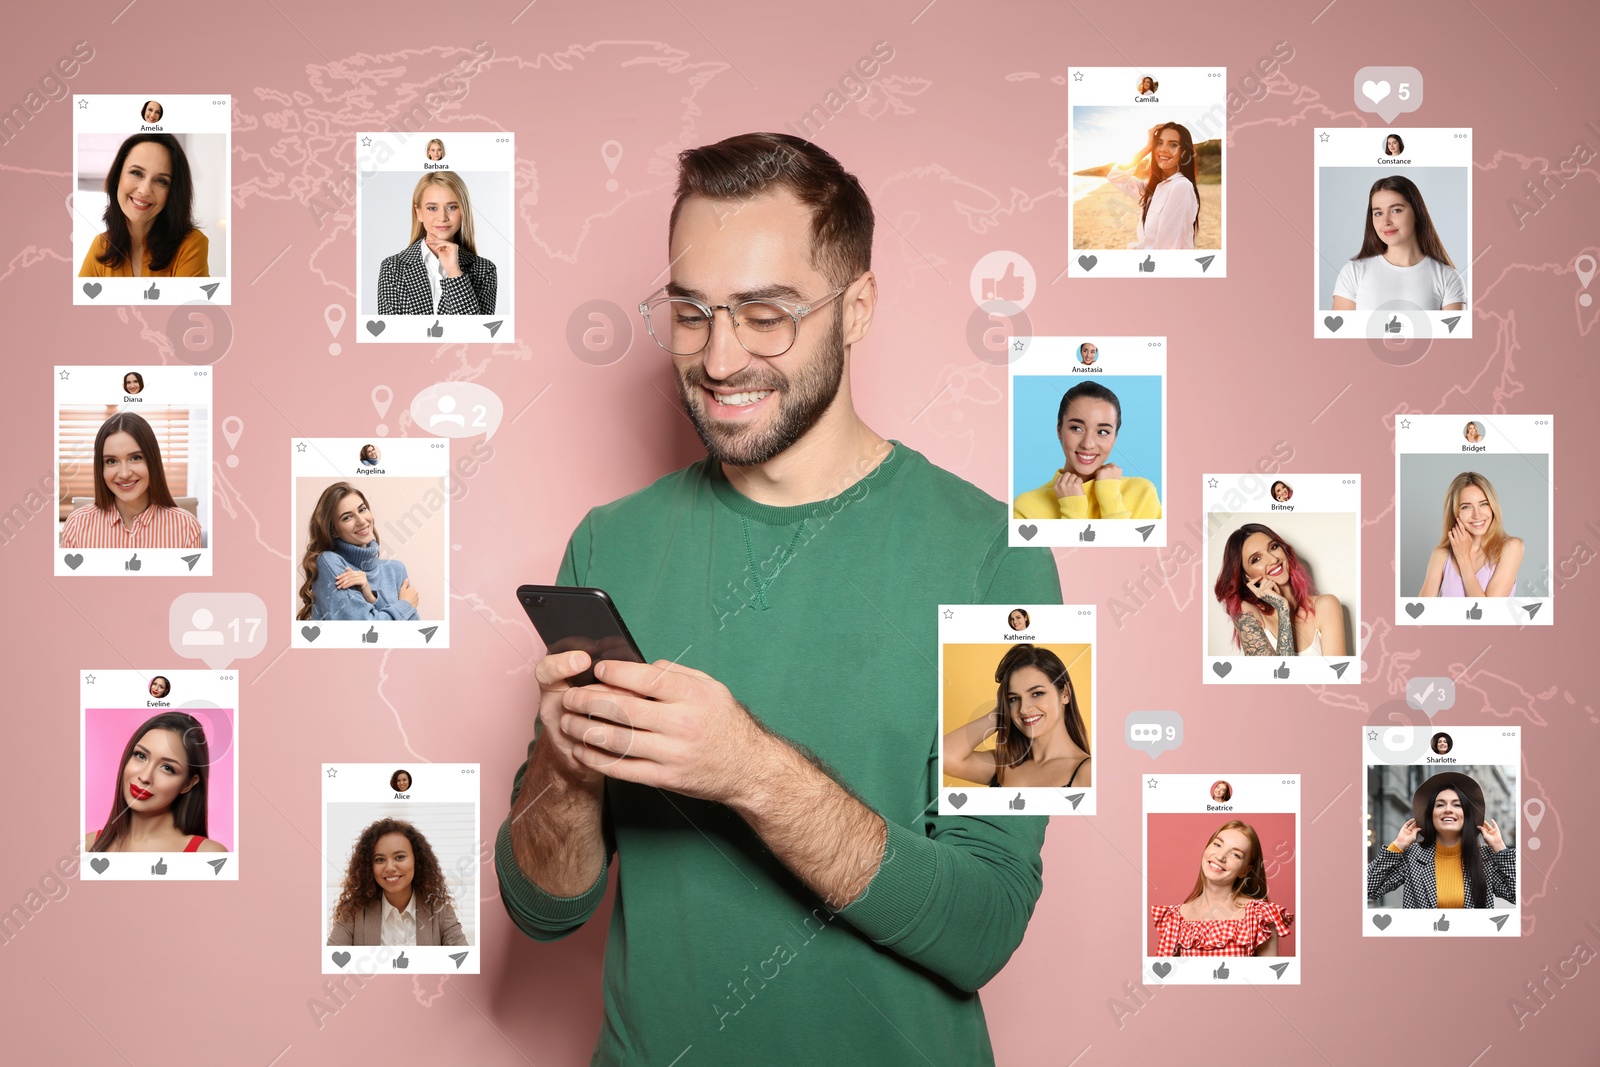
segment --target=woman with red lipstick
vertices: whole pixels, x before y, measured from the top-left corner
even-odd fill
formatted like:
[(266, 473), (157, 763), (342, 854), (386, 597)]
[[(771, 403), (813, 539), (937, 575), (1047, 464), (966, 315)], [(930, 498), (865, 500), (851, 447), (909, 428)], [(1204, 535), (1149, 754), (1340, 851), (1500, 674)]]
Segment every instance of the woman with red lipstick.
[(1215, 597), (1222, 603), (1235, 628), (1234, 641), (1246, 656), (1341, 656), (1346, 654), (1343, 612), (1339, 599), (1331, 594), (1317, 594), (1309, 571), (1291, 546), (1270, 528), (1260, 523), (1246, 523), (1229, 536), (1222, 553), (1222, 568), (1214, 588)]
[(181, 712), (164, 712), (139, 725), (126, 744), (118, 768), (114, 800), (102, 829), (86, 834), (84, 850), (99, 852), (124, 851), (153, 852), (227, 852), (225, 846), (207, 837), (207, 786), (211, 764), (204, 728), (196, 718)]
[(378, 314), (383, 315), (486, 315), (495, 313), (498, 276), (493, 262), (476, 254), (473, 210), (465, 181), (454, 170), (425, 173), (414, 188), (411, 205), (410, 236), (406, 250), (382, 260), (378, 283)]
[(1368, 216), (1361, 248), (1341, 269), (1334, 286), (1333, 310), (1371, 310), (1393, 306), (1449, 311), (1465, 308), (1465, 286), (1435, 229), (1420, 190), (1409, 178), (1394, 174), (1377, 180), (1369, 191)]
[(1448, 770), (1426, 778), (1413, 795), (1412, 818), (1407, 820), (1394, 841), (1375, 855), (1366, 868), (1366, 896), (1371, 901), (1403, 887), (1403, 907), (1429, 909), (1468, 908), (1493, 908), (1497, 898), (1516, 903), (1516, 848), (1507, 845), (1495, 820), (1487, 818), (1483, 788), (1469, 775)]
[(1524, 555), (1524, 541), (1505, 533), (1498, 498), (1489, 479), (1475, 472), (1465, 472), (1454, 478), (1446, 492), (1441, 540), (1432, 552), (1419, 597), (1468, 596), (1478, 598), (1515, 596), (1518, 572)]
[(1159, 519), (1163, 512), (1155, 484), (1141, 477), (1124, 477), (1121, 468), (1109, 460), (1121, 428), (1121, 403), (1114, 392), (1097, 382), (1085, 380), (1065, 392), (1058, 409), (1057, 434), (1064, 456), (1064, 466), (1058, 469), (1051, 482), (1018, 496), (1013, 506), (1014, 519)]
[(72, 511), (62, 527), (61, 548), (201, 548), (203, 531), (196, 517), (177, 505), (168, 486), (155, 433), (146, 419), (132, 412), (119, 412), (105, 421), (97, 433), (94, 446), (95, 502)]
[[(1028, 643), (1009, 648), (996, 669), (997, 701), (993, 710), (943, 736), (944, 772), (956, 778), (997, 787), (1056, 787), (1092, 785), (1089, 742), (1068, 669), (1057, 653)], [(979, 746), (994, 736), (993, 750), (979, 751)]]
[(1190, 895), (1179, 905), (1151, 905), (1151, 919), (1157, 930), (1156, 956), (1278, 956), (1279, 935), (1287, 935), (1295, 917), (1269, 901), (1266, 873), (1259, 838), (1252, 825), (1238, 820), (1229, 820), (1214, 833), (1202, 854), (1199, 874)]
[(134, 134), (123, 142), (107, 172), (103, 188), (108, 202), (104, 213), (105, 231), (95, 237), (80, 267), (79, 277), (208, 277), (208, 240), (193, 220), (193, 184), (189, 164), (179, 140), (168, 133)]
[(1129, 168), (1113, 165), (1107, 175), (1107, 181), (1141, 205), (1141, 213), (1135, 240), (1126, 246), (1130, 249), (1193, 249), (1198, 228), (1199, 200), (1196, 188), (1196, 157), (1191, 133), (1184, 125), (1170, 122), (1151, 127), (1147, 143), (1135, 156)]
[(463, 946), (467, 944), (441, 866), (427, 840), (412, 823), (385, 817), (365, 827), (352, 849), (340, 896), (335, 907), (327, 944), (354, 946)]

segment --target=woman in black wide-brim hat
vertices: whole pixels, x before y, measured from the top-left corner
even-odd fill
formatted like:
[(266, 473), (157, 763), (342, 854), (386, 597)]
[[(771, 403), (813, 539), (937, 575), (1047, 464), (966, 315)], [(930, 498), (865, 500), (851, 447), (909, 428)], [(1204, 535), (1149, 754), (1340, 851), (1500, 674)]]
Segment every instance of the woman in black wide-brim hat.
[(1403, 908), (1435, 909), (1493, 907), (1496, 897), (1516, 903), (1516, 849), (1506, 845), (1495, 820), (1487, 819), (1483, 790), (1471, 776), (1448, 770), (1428, 777), (1417, 790), (1412, 801), (1413, 818), (1406, 822), (1393, 842), (1368, 863), (1366, 875), (1367, 899), (1375, 899), (1403, 886)]

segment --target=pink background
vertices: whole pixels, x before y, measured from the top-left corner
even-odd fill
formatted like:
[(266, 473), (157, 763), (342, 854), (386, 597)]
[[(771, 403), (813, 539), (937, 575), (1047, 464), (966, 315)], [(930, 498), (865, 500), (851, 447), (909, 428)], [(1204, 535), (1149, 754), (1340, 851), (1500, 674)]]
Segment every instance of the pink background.
[[(348, 477), (304, 477), (295, 479), (296, 506), (294, 528), (297, 540), (291, 564), (292, 580), (291, 618), (300, 610), (299, 588), (306, 577), (301, 565), (306, 551), (310, 520), (323, 489), (342, 480), (359, 488), (368, 501), (379, 538), (380, 557), (404, 562), (407, 574), (420, 596), (419, 620), (445, 619), (446, 509), (439, 509), (419, 524), (406, 516), (412, 507), (422, 502), (426, 493), (439, 491), (440, 477), (425, 478), (352, 475)], [(356, 456), (366, 441), (361, 441), (351, 450)], [(402, 527), (409, 533), (403, 539), (398, 535)]]
[[(1600, 517), (1580, 428), (1593, 412), (1596, 306), (1580, 307), (1574, 256), (1600, 251), (1600, 169), (1566, 160), (1600, 149), (1593, 105), (1593, 4), (1417, 3), (990, 5), (830, 0), (776, 11), (718, 0), (661, 3), (345, 6), (290, 0), (264, 5), (118, 0), (33, 7), (0, 75), (0, 107), (18, 105), (81, 39), (95, 49), (70, 92), (232, 92), (234, 305), (210, 312), (233, 340), (215, 367), (215, 422), (243, 420), (235, 448), (216, 437), (215, 578), (54, 580), (48, 576), (52, 523), (24, 503), (51, 471), (51, 365), (177, 363), (185, 352), (170, 309), (70, 306), (70, 100), (49, 101), (0, 147), (0, 170), (16, 211), (0, 259), (16, 438), (0, 473), (0, 568), (17, 601), (6, 654), (24, 670), (9, 719), (32, 754), (15, 779), (36, 818), (6, 820), (0, 909), (25, 908), (0, 945), (15, 1055), (27, 1061), (116, 1061), (179, 1002), (185, 1047), (223, 1049), (243, 1063), (316, 1063), (370, 1057), (374, 1033), (404, 1032), (408, 1058), (497, 1064), (586, 1062), (601, 1020), (599, 975), (609, 904), (580, 933), (557, 945), (530, 942), (505, 919), (486, 863), (482, 975), (349, 980), (335, 1001), (319, 971), (318, 767), (322, 761), (481, 761), (485, 838), (495, 829), (532, 728), (536, 639), (512, 595), (517, 583), (553, 579), (566, 538), (583, 513), (703, 454), (677, 407), (667, 362), (629, 317), (664, 266), (674, 157), (679, 148), (799, 120), (881, 39), (895, 48), (866, 99), (847, 105), (813, 135), (862, 179), (880, 218), (874, 259), (882, 300), (871, 336), (853, 352), (855, 395), (870, 425), (1005, 499), (1005, 367), (977, 358), (967, 340), (969, 269), (989, 251), (1020, 252), (1039, 276), (1028, 317), (1040, 333), (1169, 336), (1169, 548), (1058, 550), (1067, 599), (1098, 605), (1101, 722), (1147, 707), (1184, 713), (1186, 744), (1155, 762), (1106, 736), (1097, 780), (1101, 814), (1049, 827), (1043, 895), (1019, 951), (982, 994), (1001, 1064), (1170, 1063), (1220, 1018), (1247, 1019), (1255, 1058), (1316, 1064), (1364, 1059), (1387, 1018), (1372, 989), (1403, 991), (1406, 1018), (1452, 1020), (1426, 1031), (1428, 1058), (1453, 1064), (1593, 1063), (1600, 964), (1536, 1001), (1525, 987), (1587, 945), (1600, 950), (1592, 754), (1600, 740), (1590, 620), (1600, 602)], [(76, 847), (77, 671), (167, 660), (166, 609), (182, 590), (255, 591), (271, 606), (268, 648), (239, 666), (241, 715), (254, 726), (240, 772), (252, 872), (234, 884), (41, 888)], [(495, 389), (508, 414), (452, 512), (452, 648), (401, 652), (288, 652), (289, 438), (414, 434), (403, 405), (424, 386), (454, 377)], [(1423, 70), (1427, 101), (1402, 124), (1475, 126), (1474, 337), (1389, 356), (1378, 341), (1310, 339), (1313, 126), (1384, 124), (1352, 106), (1354, 71), (1384, 61)], [(1457, 704), (1436, 723), (1521, 726), (1525, 797), (1544, 799), (1540, 850), (1525, 854), (1521, 938), (1382, 941), (1361, 939), (1362, 728), (1403, 714), (1407, 677), (1457, 676)], [(483, 39), (495, 56), (436, 120), (438, 127), (517, 132), (517, 337), (482, 346), (355, 345), (352, 139), (357, 130), (396, 123)], [(1228, 279), (1068, 280), (1066, 138), (1071, 64), (1223, 63), (1230, 88), (1285, 40), (1295, 55), (1230, 121)], [(1308, 878), (1299, 914), (1318, 934), (1300, 988), (1140, 990), (1140, 772), (1193, 772), (1220, 765), (1301, 775)], [(1191, 657), (1207, 587), (1197, 528), (1201, 471), (1254, 469), (1281, 444), (1286, 472), (1362, 471), (1364, 681), (1360, 687), (1201, 687)], [(1556, 627), (1472, 632), (1393, 627), (1393, 421), (1400, 412), (1557, 412)], [(95, 954), (124, 936), (128, 907), (184, 915), (191, 948), (165, 982), (133, 985)], [(607, 366), (573, 354), (567, 320), (594, 299), (617, 305), (633, 346)], [(613, 175), (599, 149), (611, 139), (625, 148)], [(395, 406), (380, 417), (370, 395), (391, 387)], [(336, 338), (324, 314), (335, 303), (347, 312)]]
[(87, 709), (84, 748), (84, 834), (102, 829), (115, 796), (115, 784), (122, 752), (133, 732), (151, 717), (166, 711), (183, 711), (201, 722), (213, 763), (208, 784), (208, 836), (234, 852), (234, 747), (233, 710), (175, 706), (168, 708)]
[[(1299, 911), (1296, 889), (1295, 815), (1291, 813), (1252, 813), (1246, 805), (1236, 812), (1156, 813), (1147, 815), (1146, 870), (1148, 905), (1181, 904), (1193, 888), (1203, 853), (1212, 835), (1225, 823), (1235, 819), (1251, 824), (1261, 842), (1269, 892), (1267, 899), (1296, 917), (1290, 933), (1279, 938), (1278, 955), (1286, 956), (1298, 955)], [(1146, 954), (1155, 955), (1157, 937), (1147, 909), (1144, 914)]]

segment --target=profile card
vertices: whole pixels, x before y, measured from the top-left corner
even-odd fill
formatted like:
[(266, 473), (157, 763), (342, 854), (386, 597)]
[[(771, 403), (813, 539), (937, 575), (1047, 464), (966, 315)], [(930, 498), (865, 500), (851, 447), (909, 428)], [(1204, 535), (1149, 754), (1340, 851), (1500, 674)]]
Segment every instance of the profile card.
[(1166, 464), (1166, 339), (1161, 337), (1096, 337), (1024, 337), (1009, 366), (1010, 396), (1009, 476), (1012, 507), (1009, 542), (1012, 547), (1161, 547), (1167, 545), (1164, 500)]
[(212, 572), (212, 370), (208, 367), (111, 363), (101, 366), (55, 366), (54, 572), (55, 576), (210, 576)]
[(323, 974), (479, 974), (480, 884), (479, 765), (400, 760), (389, 763), (331, 763), (322, 765), (322, 842), (320, 950)]
[(193, 304), (231, 305), (231, 148), (232, 114), (230, 94), (82, 94), (73, 96), (72, 298), (75, 305), (147, 306)]
[(449, 514), (452, 492), (447, 439), (425, 438), (299, 438), (291, 440), (291, 601), (294, 617), (290, 644), (296, 648), (449, 648)]
[(1071, 209), (1069, 216), (1069, 278), (1226, 278), (1224, 149), (1227, 139), (1227, 95), (1225, 67), (1085, 67), (1072, 69), (1069, 86), (1071, 111), (1068, 139)]
[(1297, 920), (1300, 902), (1300, 788), (1298, 775), (1218, 772), (1202, 774), (1144, 774), (1140, 791), (1144, 810), (1143, 897), (1144, 984), (1223, 985), (1298, 985), (1303, 952)]
[(1360, 630), (1360, 477), (1356, 474), (1253, 474), (1205, 475), (1201, 494), (1206, 518), (1202, 677), (1207, 684), (1359, 685), (1362, 665), (1355, 639)]
[(939, 697), (941, 737), (939, 815), (1094, 815), (1096, 810), (1096, 765), (1094, 644), (1096, 611), (1092, 605), (1008, 604), (939, 606)]
[(80, 829), (84, 842), (80, 878), (86, 881), (236, 881), (238, 877), (238, 685), (236, 672), (163, 668), (143, 670), (87, 670), (80, 673)]

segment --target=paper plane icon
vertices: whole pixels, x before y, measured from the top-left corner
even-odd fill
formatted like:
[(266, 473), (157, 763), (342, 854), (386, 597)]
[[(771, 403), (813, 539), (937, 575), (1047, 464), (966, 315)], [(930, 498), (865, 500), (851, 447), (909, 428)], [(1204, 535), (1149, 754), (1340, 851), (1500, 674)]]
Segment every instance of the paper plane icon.
[(1209, 267), (1214, 260), (1214, 254), (1201, 257), (1197, 257), (1196, 261), (1201, 267), (1203, 273), (1207, 271)]
[(1140, 533), (1143, 541), (1148, 541), (1148, 538), (1155, 528), (1154, 525), (1145, 525), (1147, 526), (1135, 527), (1136, 531)]
[(218, 874), (226, 863), (227, 861), (227, 857), (207, 861), (214, 869), (214, 874)]
[(431, 639), (437, 631), (438, 625), (436, 625), (420, 628), (419, 631), (425, 638), (425, 643), (431, 643)]
[(1461, 319), (1461, 316), (1453, 316), (1441, 320), (1446, 327), (1448, 332), (1453, 334), (1454, 329)]
[(1276, 964), (1270, 965), (1270, 969), (1276, 973), (1278, 979), (1281, 979), (1289, 965), (1289, 961)]
[(208, 300), (212, 298), (217, 290), (220, 286), (220, 283), (213, 283), (200, 286), (205, 293), (206, 293)]
[(1349, 661), (1329, 665), (1335, 672), (1337, 677), (1342, 678), (1343, 674), (1349, 665)]
[(1534, 617), (1542, 606), (1542, 602), (1522, 606), (1527, 613), (1530, 620)]
[(192, 572), (196, 564), (201, 558), (201, 554), (193, 554), (180, 557), (182, 561), (188, 565), (188, 569)]
[(1502, 930), (1510, 916), (1506, 914), (1490, 916), (1492, 922), (1496, 925), (1497, 930)]
[(489, 332), (491, 337), (495, 337), (504, 320), (497, 320), (483, 324)]
[(462, 963), (468, 955), (468, 952), (463, 951), (463, 952), (449, 954), (449, 957), (455, 961), (458, 971), (460, 968)]
[(1085, 794), (1081, 792), (1066, 795), (1066, 799), (1071, 803), (1073, 810), (1077, 810)]

